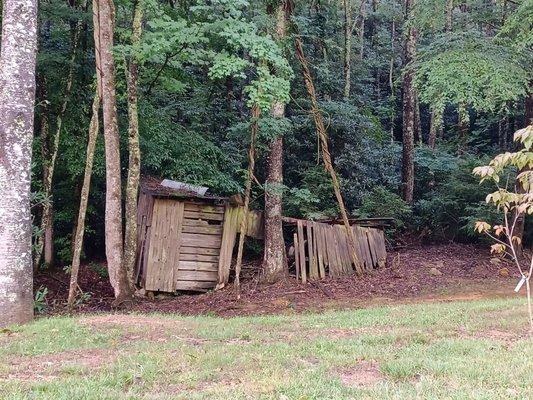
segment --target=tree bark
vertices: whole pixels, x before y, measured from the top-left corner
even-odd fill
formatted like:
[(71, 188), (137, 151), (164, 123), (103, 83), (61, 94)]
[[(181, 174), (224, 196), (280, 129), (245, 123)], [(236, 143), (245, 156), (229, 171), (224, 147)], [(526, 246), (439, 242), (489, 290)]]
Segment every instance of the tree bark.
[[(265, 243), (263, 263), (263, 279), (270, 283), (284, 279), (288, 276), (288, 267), (286, 258), (282, 224), (283, 147), (283, 138), (281, 134), (271, 142), (268, 150), (266, 188), (265, 193), (265, 231), (264, 233)], [(281, 41), (286, 37), (286, 31), (288, 6), (285, 0), (280, 2), (275, 11), (276, 15), (276, 29), (275, 36), (276, 40)], [(276, 102), (272, 107), (271, 113), (273, 118), (284, 118), (285, 112), (285, 108), (284, 104), (280, 102)]]
[(393, 19), (391, 26), (391, 56), (389, 66), (389, 79), (391, 116), (390, 117), (390, 136), (391, 142), (394, 142), (394, 133), (395, 107), (394, 81), (394, 69), (395, 49), (396, 29), (396, 25)]
[(73, 258), (71, 268), (71, 273), (68, 300), (68, 307), (72, 308), (75, 300), (78, 283), (78, 274), (79, 270), (84, 237), (86, 213), (87, 209), (93, 165), (96, 143), (99, 127), (99, 120), (98, 116), (100, 105), (99, 93), (95, 93), (95, 95), (92, 106), (92, 114), (89, 129), (84, 178), (80, 198), (80, 203), (73, 248)]
[(106, 173), (105, 243), (106, 255), (110, 281), (115, 293), (115, 305), (119, 305), (131, 296), (132, 292), (123, 260), (122, 216), (121, 189), (120, 148), (116, 103), (115, 80), (115, 65), (112, 51), (113, 45), (113, 32), (115, 16), (114, 4), (112, 0), (93, 0), (93, 15), (95, 42), (95, 51), (97, 66), (97, 76), (99, 96), (102, 100), (104, 141), (105, 145)]
[(350, 95), (351, 83), (351, 50), (352, 44), (351, 40), (352, 34), (351, 7), (351, 0), (343, 0), (344, 8), (344, 75), (344, 80), (345, 80), (343, 96), (345, 100), (349, 99)]
[(131, 288), (134, 288), (134, 271), (137, 243), (137, 201), (140, 176), (140, 157), (139, 134), (138, 111), (138, 73), (139, 67), (136, 55), (141, 40), (143, 11), (142, 9), (141, 0), (137, 0), (134, 7), (134, 13), (132, 27), (132, 54), (127, 66), (126, 74), (127, 78), (129, 127), (128, 131), (129, 137), (129, 163), (125, 199), (125, 219), (124, 262)]
[(436, 110), (432, 108), (430, 112), (430, 127), (428, 139), (428, 145), (431, 149), (435, 149), (436, 140), (440, 133), (442, 129), (442, 112)]
[(364, 35), (365, 31), (366, 13), (366, 0), (361, 0), (360, 15), (360, 22), (359, 31), (358, 33), (360, 46), (359, 53), (359, 60), (361, 61), (363, 60), (364, 52)]
[(33, 318), (33, 292), (31, 238), (30, 185), (32, 146), (34, 123), (36, 48), (37, 44), (37, 0), (4, 0), (3, 5), (0, 68), (0, 317), (0, 327), (27, 322)]
[(415, 100), (415, 109), (414, 114), (415, 112), (414, 134), (415, 139), (417, 140), (420, 145), (423, 143), (423, 139), (421, 127), (420, 105), (420, 103), (418, 95), (416, 88), (413, 88), (414, 92)]
[(445, 8), (446, 12), (446, 20), (445, 29), (448, 33), (452, 31), (453, 27), (453, 18), (454, 0), (446, 0), (446, 4)]
[[(404, 65), (405, 69), (403, 83), (403, 141), (402, 164), (402, 173), (403, 195), (404, 200), (409, 203), (413, 203), (414, 183), (414, 145), (415, 123), (415, 111), (416, 103), (414, 83), (414, 70), (412, 64), (416, 55), (417, 29), (412, 26), (408, 26), (405, 42)], [(411, 20), (412, 8), (414, 0), (406, 0), (406, 24), (409, 24)]]

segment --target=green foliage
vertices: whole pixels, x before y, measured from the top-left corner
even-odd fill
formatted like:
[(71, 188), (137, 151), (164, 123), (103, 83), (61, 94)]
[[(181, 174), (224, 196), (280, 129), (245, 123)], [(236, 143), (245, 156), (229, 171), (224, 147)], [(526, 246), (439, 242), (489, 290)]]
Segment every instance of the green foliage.
[(377, 186), (364, 196), (361, 206), (358, 210), (361, 217), (390, 217), (394, 219), (394, 227), (399, 230), (403, 230), (410, 222), (412, 218), (412, 209), (401, 197), (382, 186)]
[(417, 153), (416, 166), (418, 177), (416, 184), (420, 199), (414, 204), (414, 221), (417, 228), (424, 236), (436, 239), (452, 239), (463, 240), (472, 238), (471, 221), (480, 217), (484, 219), (496, 222), (500, 218), (484, 202), (487, 184), (480, 186), (478, 181), (471, 173), (472, 169), (481, 162), (480, 158), (470, 155), (465, 155), (461, 158), (451, 157), (445, 153), (436, 153), (432, 155), (430, 151), (422, 151)]
[(37, 314), (41, 314), (45, 312), (48, 306), (48, 303), (46, 297), (48, 293), (48, 288), (43, 286), (40, 286), (38, 290), (35, 292), (33, 306), (34, 310)]
[(416, 81), (422, 101), (433, 106), (436, 110), (443, 110), (446, 105), (468, 105), (479, 111), (493, 112), (502, 108), (509, 102), (515, 102), (527, 94), (530, 77), (530, 71), (521, 65), (516, 54), (512, 53), (508, 48), (476, 32), (467, 31), (442, 36), (436, 39), (421, 52), (416, 67)]
[[(498, 221), (480, 196), (485, 189), (470, 175), (470, 169), (485, 162), (486, 156), (495, 154), (503, 134), (508, 136), (523, 119), (525, 99), (531, 77), (531, 0), (490, 4), (480, 0), (467, 0), (464, 6), (454, 2), (453, 32), (445, 35), (445, 0), (422, 0), (415, 2), (414, 17), (406, 22), (400, 2), (387, 0), (366, 5), (365, 29), (361, 38), (357, 23), (352, 38), (351, 97), (344, 99), (344, 10), (341, 2), (296, 2), (285, 40), (274, 39), (275, 18), (272, 13), (279, 1), (252, 2), (248, 0), (182, 1), (141, 0), (144, 11), (143, 32), (140, 45), (131, 46), (132, 1), (116, 0), (115, 56), (123, 183), (127, 175), (128, 153), (125, 60), (134, 59), (139, 63), (139, 112), (142, 173), (209, 186), (213, 194), (228, 195), (243, 191), (250, 134), (250, 105), (261, 106), (255, 175), (259, 183), (253, 185), (253, 207), (261, 210), (265, 189), (268, 147), (272, 140), (282, 135), (284, 146), (284, 205), (284, 215), (311, 218), (339, 216), (330, 177), (324, 170), (308, 96), (292, 44), (296, 30), (302, 39), (330, 139), (329, 148), (348, 210), (354, 215), (361, 209), (367, 214), (380, 213), (377, 190), (393, 205), (401, 188), (401, 161), (403, 52), (406, 27), (413, 26), (419, 29), (417, 62), (407, 67), (415, 69), (421, 104), (422, 141), (427, 141), (430, 108), (442, 116), (445, 128), (435, 151), (416, 145), (415, 196), (411, 226), (433, 239), (447, 238), (471, 239), (465, 226), (475, 219)], [(58, 0), (42, 2), (39, 12), (38, 82), (32, 183), (34, 226), (39, 222), (43, 199), (37, 196), (42, 191), (43, 144), (41, 125), (43, 116), (48, 117), (50, 131), (54, 133), (64, 98), (66, 80), (72, 55), (72, 28), (78, 19), (84, 24), (76, 50), (73, 87), (65, 112), (53, 182), (54, 229), (57, 264), (71, 263), (71, 235), (77, 217), (95, 78), (92, 12)], [(103, 135), (98, 138), (88, 211), (84, 254), (88, 260), (104, 254), (105, 158)], [(457, 154), (457, 107), (469, 112), (470, 126), (461, 154)], [(275, 100), (286, 104), (285, 118), (271, 118), (270, 107)], [(352, 17), (356, 17), (360, 3), (352, 3)], [(34, 227), (34, 238), (43, 233)]]
[(91, 270), (95, 271), (100, 277), (104, 279), (108, 279), (109, 277), (109, 273), (107, 268), (106, 265), (99, 263), (95, 262), (91, 262), (88, 266)]

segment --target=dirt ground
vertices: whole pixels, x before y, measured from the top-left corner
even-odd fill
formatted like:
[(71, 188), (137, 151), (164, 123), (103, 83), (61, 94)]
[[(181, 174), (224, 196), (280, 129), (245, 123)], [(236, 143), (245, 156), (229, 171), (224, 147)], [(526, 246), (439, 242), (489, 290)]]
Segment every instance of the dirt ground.
[[(291, 277), (287, 282), (270, 285), (261, 285), (256, 276), (243, 280), (241, 300), (237, 300), (232, 285), (218, 291), (201, 294), (159, 295), (152, 299), (137, 297), (131, 311), (140, 312), (164, 312), (197, 315), (203, 314), (225, 316), (301, 312), (307, 310), (316, 310), (365, 307), (382, 304), (417, 301), (432, 301), (463, 300), (497, 296), (511, 296), (519, 276), (512, 265), (503, 260), (491, 257), (487, 247), (461, 244), (445, 244), (447, 245), (415, 246), (389, 252), (386, 268), (361, 277), (349, 276), (312, 282), (304, 285)], [(101, 270), (91, 265), (84, 265), (80, 273), (80, 288), (91, 296), (77, 306), (77, 311), (84, 314), (111, 310), (112, 290)], [(68, 275), (62, 271), (38, 274), (35, 278), (35, 288), (48, 287), (47, 312), (53, 314), (63, 313), (67, 290)]]

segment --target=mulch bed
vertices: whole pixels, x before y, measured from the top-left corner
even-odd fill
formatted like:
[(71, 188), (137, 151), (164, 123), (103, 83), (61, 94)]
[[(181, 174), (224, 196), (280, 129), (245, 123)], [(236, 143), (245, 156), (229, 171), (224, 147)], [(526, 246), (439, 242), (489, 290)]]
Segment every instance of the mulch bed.
[[(335, 308), (349, 308), (388, 303), (405, 302), (415, 299), (444, 299), (448, 296), (459, 298), (464, 295), (481, 294), (511, 294), (518, 277), (514, 267), (505, 261), (492, 258), (487, 247), (461, 244), (416, 246), (389, 252), (387, 267), (361, 277), (349, 276), (312, 282), (305, 285), (291, 278), (286, 282), (269, 285), (260, 284), (256, 277), (243, 280), (241, 300), (237, 300), (232, 285), (218, 291), (201, 294), (159, 295), (152, 299), (136, 298), (131, 310), (137, 312), (164, 312), (191, 315), (205, 314), (227, 316), (282, 313)], [(108, 280), (89, 265), (84, 265), (80, 272), (80, 288), (91, 297), (77, 307), (78, 312), (84, 313), (110, 311), (113, 293)], [(65, 311), (64, 306), (68, 289), (68, 275), (61, 271), (36, 274), (35, 287), (44, 286), (48, 288), (48, 313), (57, 314)]]

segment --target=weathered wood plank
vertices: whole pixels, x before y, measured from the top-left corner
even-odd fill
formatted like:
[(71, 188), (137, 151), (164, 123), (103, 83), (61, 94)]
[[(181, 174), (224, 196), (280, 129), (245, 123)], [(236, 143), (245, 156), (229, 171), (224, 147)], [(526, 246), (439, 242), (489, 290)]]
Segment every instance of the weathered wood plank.
[(304, 231), (302, 222), (298, 221), (297, 225), (298, 241), (299, 248), (300, 270), (303, 284), (307, 282), (306, 260), (305, 253), (305, 246)]
[(189, 247), (215, 248), (220, 248), (222, 239), (220, 236), (188, 233), (182, 233), (182, 245)]
[(181, 223), (183, 219), (184, 207), (183, 203), (172, 200), (164, 199), (156, 199), (154, 203), (152, 224), (151, 229), (151, 241), (149, 251), (145, 284), (145, 290), (172, 292), (174, 291), (174, 274), (179, 258), (179, 253), (181, 233)]
[[(186, 226), (198, 226), (200, 227), (211, 226), (207, 220), (196, 219), (184, 218), (183, 225)], [(220, 225), (218, 226), (221, 226), (221, 222), (219, 221), (216, 223)]]
[(218, 275), (218, 270), (213, 271), (193, 270), (185, 270), (179, 269), (176, 273), (177, 281), (184, 281), (207, 282), (212, 282), (214, 286), (216, 283)]
[(209, 282), (189, 281), (177, 281), (176, 284), (176, 290), (182, 290), (199, 291), (204, 292), (215, 287), (216, 283), (217, 282), (213, 282), (207, 281)]
[(385, 235), (383, 230), (377, 230), (377, 235), (378, 239), (377, 240), (379, 248), (379, 262), (378, 266), (381, 268), (385, 267), (387, 258), (386, 242)]
[(300, 277), (300, 265), (299, 254), (298, 237), (297, 233), (294, 233), (293, 238), (293, 242), (295, 257), (295, 262), (296, 278), (297, 282)]
[(218, 256), (220, 253), (220, 248), (214, 248), (194, 247), (186, 246), (182, 245), (180, 253), (180, 258), (182, 257), (181, 256), (186, 254), (193, 255), (214, 255)]
[(181, 261), (192, 261), (209, 262), (216, 263), (218, 266), (219, 257), (218, 255), (214, 255), (194, 254), (186, 254), (182, 252), (181, 251), (179, 259)]
[(307, 236), (307, 243), (309, 263), (309, 279), (318, 279), (318, 269), (315, 257), (314, 244), (314, 239), (313, 235), (312, 224), (308, 224), (306, 228)]
[(224, 217), (224, 214), (214, 213), (201, 212), (191, 211), (185, 211), (184, 213), (184, 217), (188, 219), (212, 220), (215, 221), (223, 221)]
[(211, 271), (218, 272), (218, 262), (193, 261), (181, 261), (180, 259), (178, 266), (178, 270), (202, 271)]
[[(253, 210), (248, 210), (247, 216), (246, 231), (246, 236), (252, 237), (258, 239), (263, 239), (264, 228), (263, 213), (259, 211)], [(240, 228), (242, 219), (244, 216), (244, 207), (236, 207), (238, 210), (238, 226), (237, 224), (238, 233), (240, 233)]]
[(222, 226), (220, 225), (206, 225), (204, 226), (183, 226), (182, 232), (184, 233), (203, 234), (213, 235), (217, 235), (221, 236), (222, 232)]
[(206, 204), (187, 202), (186, 201), (184, 207), (185, 211), (201, 212), (208, 213), (223, 214), (225, 209), (225, 207), (223, 206), (219, 206)]
[(233, 250), (239, 224), (238, 223), (238, 219), (239, 215), (238, 208), (234, 207), (227, 207), (224, 214), (223, 232), (220, 247), (220, 255), (218, 267), (218, 282), (217, 287), (224, 287), (228, 282)]

